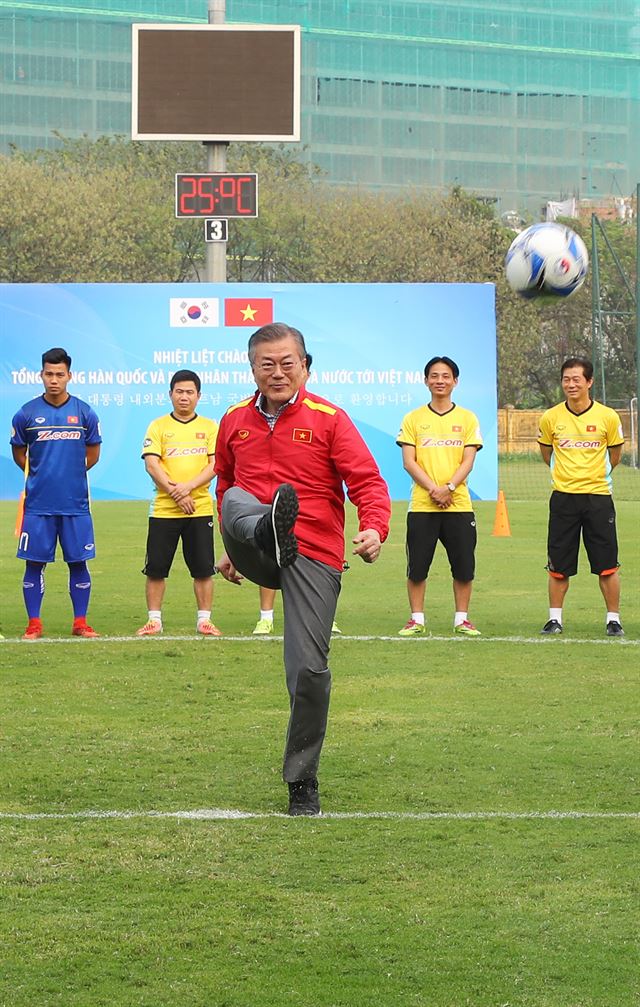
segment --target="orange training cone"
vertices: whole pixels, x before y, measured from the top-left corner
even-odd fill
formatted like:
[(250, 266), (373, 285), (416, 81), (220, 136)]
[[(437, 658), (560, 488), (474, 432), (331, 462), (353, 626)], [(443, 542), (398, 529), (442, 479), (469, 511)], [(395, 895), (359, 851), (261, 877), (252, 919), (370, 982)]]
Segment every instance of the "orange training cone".
[(21, 535), (23, 522), (24, 510), (25, 493), (23, 490), (19, 496), (16, 518), (14, 533), (15, 537), (19, 537)]
[(492, 535), (497, 536), (510, 537), (511, 533), (510, 526), (504, 493), (502, 490), (499, 490), (494, 525)]

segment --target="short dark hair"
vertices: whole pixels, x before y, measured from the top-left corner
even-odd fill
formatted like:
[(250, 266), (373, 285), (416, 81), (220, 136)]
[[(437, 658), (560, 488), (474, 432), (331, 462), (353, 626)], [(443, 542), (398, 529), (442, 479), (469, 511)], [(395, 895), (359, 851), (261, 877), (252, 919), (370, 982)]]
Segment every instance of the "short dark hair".
[(45, 351), (42, 355), (42, 368), (44, 369), (45, 362), (53, 364), (64, 363), (70, 372), (72, 360), (66, 350), (60, 347), (55, 347)]
[(275, 322), (263, 326), (254, 332), (249, 339), (248, 348), (249, 362), (253, 364), (257, 345), (264, 342), (274, 342), (292, 336), (299, 345), (300, 354), (303, 359), (306, 359), (307, 353), (304, 338), (302, 334), (299, 330), (284, 323)]
[(561, 380), (566, 369), (576, 367), (581, 367), (585, 378), (588, 381), (593, 378), (593, 364), (589, 359), (577, 356), (566, 359), (561, 366)]
[(172, 392), (176, 383), (189, 381), (193, 382), (199, 394), (201, 390), (201, 380), (198, 374), (191, 370), (183, 369), (174, 373), (170, 382), (170, 390)]
[(444, 363), (449, 367), (455, 380), (459, 377), (459, 367), (449, 356), (434, 356), (426, 363), (424, 370), (424, 377), (428, 378), (431, 367), (438, 363)]

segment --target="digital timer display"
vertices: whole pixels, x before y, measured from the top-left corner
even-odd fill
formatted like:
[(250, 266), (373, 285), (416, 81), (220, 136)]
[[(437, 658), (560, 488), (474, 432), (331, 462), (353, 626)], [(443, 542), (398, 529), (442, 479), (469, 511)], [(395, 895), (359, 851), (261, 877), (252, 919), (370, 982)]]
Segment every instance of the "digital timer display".
[(175, 185), (175, 216), (179, 218), (209, 218), (214, 217), (229, 218), (258, 217), (257, 190), (257, 173), (223, 173), (177, 173)]

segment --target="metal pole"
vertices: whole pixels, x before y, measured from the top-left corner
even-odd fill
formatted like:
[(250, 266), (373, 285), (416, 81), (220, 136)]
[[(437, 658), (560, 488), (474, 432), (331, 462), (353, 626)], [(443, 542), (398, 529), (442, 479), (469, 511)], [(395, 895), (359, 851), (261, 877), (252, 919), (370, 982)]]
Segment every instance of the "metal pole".
[[(226, 282), (226, 257), (227, 247), (226, 242), (207, 242), (206, 247), (205, 282)], [(226, 164), (227, 142), (205, 142), (207, 153), (207, 170), (211, 172), (226, 172)], [(221, 24), (225, 22), (226, 0), (208, 0), (208, 24)]]
[(602, 347), (603, 343), (602, 322), (602, 311), (600, 285), (599, 254), (597, 240), (597, 216), (592, 212), (591, 219), (592, 301), (592, 359), (594, 367), (594, 375), (595, 379), (593, 392), (594, 396), (604, 401), (605, 396)]
[[(636, 405), (640, 398), (640, 219), (639, 215), (640, 205), (640, 183), (638, 181), (636, 189), (636, 210), (635, 214), (636, 226), (636, 385), (637, 389), (636, 394)], [(637, 455), (640, 463), (640, 444), (636, 444)], [(638, 436), (638, 429), (636, 433)]]

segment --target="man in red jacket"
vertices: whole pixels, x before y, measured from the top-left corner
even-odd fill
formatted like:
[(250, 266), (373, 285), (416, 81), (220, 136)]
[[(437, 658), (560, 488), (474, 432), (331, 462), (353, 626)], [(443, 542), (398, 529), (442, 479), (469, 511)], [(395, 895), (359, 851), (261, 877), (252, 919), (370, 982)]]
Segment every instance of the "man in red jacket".
[(326, 729), (331, 683), (328, 655), (344, 560), (344, 483), (358, 513), (359, 530), (353, 541), (353, 553), (368, 563), (375, 562), (388, 532), (390, 512), (389, 491), (366, 444), (345, 412), (306, 389), (307, 353), (301, 332), (280, 322), (259, 328), (249, 339), (249, 359), (258, 389), (254, 396), (230, 408), (221, 420), (216, 449), (217, 499), (225, 553), (216, 566), (226, 579), (237, 584), (245, 576), (259, 585), (282, 590), (284, 614), (284, 659), (290, 702), (290, 716), (284, 754), (283, 777), (289, 786), (289, 815), (319, 815), (317, 770)]

